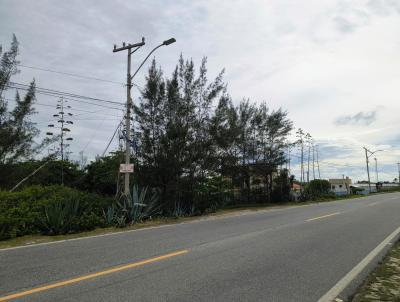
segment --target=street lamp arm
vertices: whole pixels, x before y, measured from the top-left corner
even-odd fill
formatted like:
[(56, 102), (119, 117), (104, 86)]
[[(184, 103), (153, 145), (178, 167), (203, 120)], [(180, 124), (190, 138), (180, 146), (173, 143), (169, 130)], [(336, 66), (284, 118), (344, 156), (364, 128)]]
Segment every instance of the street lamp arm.
[(151, 55), (156, 50), (160, 47), (164, 45), (165, 44), (160, 44), (151, 51), (142, 62), (138, 68), (131, 77), (131, 81), (138, 72), (147, 60)]
[(165, 41), (161, 44), (155, 47), (146, 57), (142, 62), (138, 68), (131, 77), (131, 81), (138, 72), (147, 60), (151, 55), (153, 53), (159, 48), (164, 45), (166, 46), (171, 44), (177, 41), (173, 38), (170, 39)]
[(372, 152), (368, 150), (370, 153), (371, 154), (367, 157), (370, 157), (374, 154), (378, 152), (381, 152), (385, 150), (377, 150), (373, 152)]

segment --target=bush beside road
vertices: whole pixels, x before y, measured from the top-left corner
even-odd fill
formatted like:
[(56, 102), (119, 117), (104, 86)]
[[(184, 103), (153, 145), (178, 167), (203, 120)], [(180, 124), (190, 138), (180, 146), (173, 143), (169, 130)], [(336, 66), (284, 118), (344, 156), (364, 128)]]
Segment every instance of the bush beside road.
[[(344, 197), (323, 196), (316, 200), (298, 202), (292, 201), (276, 203), (265, 203), (237, 204), (215, 209), (201, 215), (186, 215), (166, 216), (159, 214), (144, 217), (142, 212), (135, 221), (125, 221), (123, 225), (118, 224), (119, 215), (130, 209), (139, 212), (133, 207), (127, 207), (119, 208), (114, 199), (61, 186), (33, 186), (14, 193), (0, 191), (0, 248), (5, 248), (91, 236), (127, 230), (137, 229), (166, 224), (180, 223), (191, 220), (206, 218), (210, 216), (231, 215), (252, 211), (304, 205), (315, 203), (326, 202), (364, 197), (359, 195), (355, 195)], [(110, 209), (114, 209), (114, 219), (107, 218)]]

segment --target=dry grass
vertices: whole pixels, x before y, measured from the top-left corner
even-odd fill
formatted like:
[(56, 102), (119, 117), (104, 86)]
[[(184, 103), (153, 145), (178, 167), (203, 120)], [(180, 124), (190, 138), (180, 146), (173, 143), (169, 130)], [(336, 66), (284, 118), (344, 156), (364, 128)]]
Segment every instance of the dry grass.
[(376, 302), (381, 301), (400, 302), (400, 240), (388, 253), (381, 264), (374, 270), (359, 289), (352, 301), (357, 302)]

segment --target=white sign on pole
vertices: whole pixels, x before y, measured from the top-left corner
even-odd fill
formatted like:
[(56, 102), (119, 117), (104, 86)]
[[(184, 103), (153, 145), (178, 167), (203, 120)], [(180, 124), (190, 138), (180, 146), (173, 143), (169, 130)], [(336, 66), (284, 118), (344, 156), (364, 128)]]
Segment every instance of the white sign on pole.
[(120, 164), (120, 173), (133, 173), (134, 171), (134, 165), (132, 164)]

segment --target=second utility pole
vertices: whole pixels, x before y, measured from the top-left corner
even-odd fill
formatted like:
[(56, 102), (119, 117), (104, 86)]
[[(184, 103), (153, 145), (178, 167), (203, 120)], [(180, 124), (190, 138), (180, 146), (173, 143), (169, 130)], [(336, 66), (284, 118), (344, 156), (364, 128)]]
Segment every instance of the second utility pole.
[[(127, 67), (127, 100), (126, 105), (125, 128), (125, 170), (124, 175), (125, 173), (124, 184), (124, 195), (128, 197), (130, 194), (130, 188), (129, 190), (130, 184), (130, 175), (133, 171), (130, 166), (130, 133), (131, 123), (130, 123), (132, 103), (131, 92), (132, 83), (131, 70), (131, 55), (139, 48), (144, 45), (145, 45), (144, 38), (142, 38), (142, 42), (138, 43), (125, 45), (124, 42), (122, 47), (118, 48), (114, 45), (113, 52), (118, 52), (124, 50), (128, 50)], [(133, 51), (132, 48), (136, 48)]]
[(399, 172), (398, 181), (400, 187), (400, 163), (397, 163), (398, 167), (398, 174)]
[(369, 191), (368, 194), (372, 193), (371, 192), (370, 176), (369, 170), (369, 166), (368, 151), (369, 151), (366, 147), (362, 147), (365, 149), (366, 163), (367, 168), (368, 182)]

